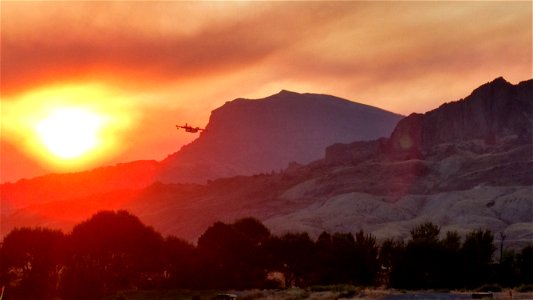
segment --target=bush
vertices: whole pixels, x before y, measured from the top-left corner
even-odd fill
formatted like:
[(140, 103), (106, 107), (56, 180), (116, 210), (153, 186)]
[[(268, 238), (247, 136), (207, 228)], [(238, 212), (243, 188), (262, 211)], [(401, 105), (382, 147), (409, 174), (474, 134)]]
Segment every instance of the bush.
[(533, 284), (523, 284), (516, 288), (516, 291), (519, 292), (533, 292)]
[(340, 299), (341, 298), (353, 298), (356, 294), (356, 290), (352, 290), (348, 291), (345, 291), (341, 293), (340, 294), (338, 298)]
[(336, 285), (315, 285), (310, 287), (310, 291), (313, 292), (324, 292), (329, 291), (329, 292), (350, 293), (355, 293), (357, 290), (355, 286), (348, 284), (338, 284)]
[(500, 285), (496, 284), (486, 284), (481, 286), (475, 291), (480, 292), (500, 292), (502, 291), (502, 287)]

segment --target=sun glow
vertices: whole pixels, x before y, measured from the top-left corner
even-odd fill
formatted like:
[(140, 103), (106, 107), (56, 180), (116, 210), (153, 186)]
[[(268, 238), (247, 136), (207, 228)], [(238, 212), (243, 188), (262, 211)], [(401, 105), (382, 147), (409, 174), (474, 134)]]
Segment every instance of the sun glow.
[(127, 150), (129, 144), (125, 142), (129, 133), (133, 130), (139, 115), (136, 109), (130, 104), (134, 98), (130, 95), (102, 84), (81, 84), (79, 85), (64, 85), (52, 86), (34, 90), (14, 98), (2, 100), (2, 136), (13, 145), (36, 159), (40, 164), (48, 169), (61, 172), (82, 170), (105, 163)]
[(53, 111), (48, 117), (36, 124), (36, 129), (41, 140), (47, 149), (54, 155), (64, 159), (74, 159), (88, 153), (101, 143), (99, 135), (104, 122), (103, 117), (95, 113), (85, 109), (79, 108), (61, 108)]

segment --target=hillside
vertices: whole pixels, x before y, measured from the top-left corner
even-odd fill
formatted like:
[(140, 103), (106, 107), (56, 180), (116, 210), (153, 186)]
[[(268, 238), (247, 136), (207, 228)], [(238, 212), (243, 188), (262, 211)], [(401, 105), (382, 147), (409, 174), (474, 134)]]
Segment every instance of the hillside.
[[(514, 85), (497, 79), (475, 90), (470, 96), (423, 114), (412, 115), (400, 121), (389, 138), (334, 144), (326, 148), (323, 158), (310, 163), (292, 163), (282, 171), (212, 180), (203, 185), (189, 185), (170, 183), (156, 183), (146, 188), (131, 192), (135, 196), (122, 200), (120, 207), (127, 209), (164, 234), (173, 234), (194, 241), (209, 225), (218, 220), (230, 222), (241, 217), (253, 216), (261, 220), (276, 233), (298, 230), (306, 230), (316, 237), (322, 230), (352, 232), (362, 229), (371, 232), (380, 238), (393, 237), (406, 237), (413, 226), (424, 221), (432, 221), (442, 226), (443, 230), (456, 230), (463, 233), (472, 229), (483, 228), (507, 234), (506, 243), (511, 246), (530, 242), (533, 238), (533, 144), (530, 133), (533, 116), (533, 110), (529, 109), (533, 79)], [(79, 220), (64, 220), (59, 225), (50, 217), (36, 218), (58, 209), (66, 210), (65, 202), (50, 203), (19, 210), (3, 219), (5, 231), (22, 220), (29, 225), (53, 224), (66, 228)], [(101, 209), (106, 208), (107, 195), (77, 199), (71, 208), (87, 205), (86, 215), (95, 210), (90, 204), (101, 198)], [(472, 126), (472, 119), (485, 120)], [(489, 131), (481, 124), (493, 126)], [(424, 138), (433, 134), (441, 138)], [(491, 103), (498, 108), (490, 111)], [(471, 117), (468, 112), (475, 112), (476, 117)]]
[(5, 183), (0, 185), (1, 207), (2, 214), (8, 213), (17, 209), (39, 204), (58, 201), (66, 201), (74, 199), (109, 193), (114, 191), (131, 190), (136, 190), (144, 188), (155, 182), (156, 175), (159, 173), (160, 166), (158, 162), (147, 160), (118, 164), (114, 166), (103, 167), (88, 171), (75, 173), (51, 174), (30, 179), (23, 179), (13, 183)]

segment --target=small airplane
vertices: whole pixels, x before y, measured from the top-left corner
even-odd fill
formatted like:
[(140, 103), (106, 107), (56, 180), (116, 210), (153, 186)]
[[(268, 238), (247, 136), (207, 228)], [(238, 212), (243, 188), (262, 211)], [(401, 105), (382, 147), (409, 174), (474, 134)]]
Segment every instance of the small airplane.
[(179, 131), (180, 128), (185, 129), (186, 132), (193, 133), (197, 133), (199, 131), (204, 131), (207, 129), (203, 129), (198, 127), (193, 127), (185, 123), (185, 125), (181, 126), (180, 125), (176, 125), (176, 127)]

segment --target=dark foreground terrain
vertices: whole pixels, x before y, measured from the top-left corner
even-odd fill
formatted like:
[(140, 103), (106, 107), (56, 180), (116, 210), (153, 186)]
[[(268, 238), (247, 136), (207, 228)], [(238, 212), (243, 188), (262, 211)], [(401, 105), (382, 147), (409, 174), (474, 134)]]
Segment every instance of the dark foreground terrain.
[[(353, 286), (330, 286), (326, 287), (304, 289), (296, 288), (281, 290), (257, 290), (235, 291), (188, 291), (184, 290), (128, 292), (119, 293), (104, 299), (109, 300), (121, 299), (128, 300), (187, 300), (196, 299), (198, 300), (211, 299), (222, 293), (230, 293), (239, 297), (236, 299), (257, 300), (295, 300), (300, 299), (327, 300), (348, 299), (403, 300), (411, 299), (444, 300), (449, 300), (472, 299), (473, 291), (459, 291), (445, 292), (423, 291), (404, 291), (381, 289), (369, 289), (357, 288)], [(492, 293), (492, 299), (533, 299), (533, 292), (517, 292), (513, 290), (504, 290), (506, 291)]]
[[(44, 300), (145, 299), (210, 299), (213, 293), (230, 290), (245, 291), (258, 291), (238, 293), (245, 299), (328, 299), (397, 296), (391, 291), (367, 292), (360, 287), (426, 291), (473, 290), (498, 292), (513, 288), (520, 292), (533, 291), (533, 245), (517, 250), (509, 249), (495, 242), (493, 233), (488, 230), (479, 229), (462, 236), (453, 231), (441, 232), (440, 227), (432, 223), (422, 223), (412, 229), (408, 240), (390, 239), (380, 242), (371, 234), (360, 231), (355, 234), (338, 232), (324, 232), (315, 240), (304, 232), (292, 232), (280, 236), (274, 235), (258, 219), (244, 218), (230, 224), (215, 222), (203, 233), (195, 246), (175, 236), (163, 236), (126, 211), (102, 211), (78, 225), (69, 233), (43, 228), (22, 228), (11, 231), (4, 239), (0, 247), (0, 286), (5, 288), (4, 299), (23, 300), (40, 299)], [(206, 292), (183, 293), (179, 289)], [(299, 286), (303, 289), (286, 289)], [(437, 297), (441, 294), (430, 294)]]

